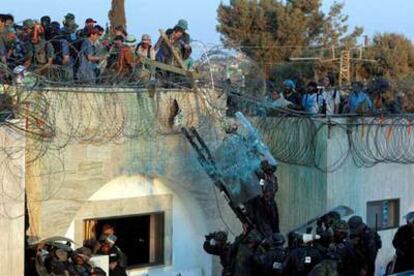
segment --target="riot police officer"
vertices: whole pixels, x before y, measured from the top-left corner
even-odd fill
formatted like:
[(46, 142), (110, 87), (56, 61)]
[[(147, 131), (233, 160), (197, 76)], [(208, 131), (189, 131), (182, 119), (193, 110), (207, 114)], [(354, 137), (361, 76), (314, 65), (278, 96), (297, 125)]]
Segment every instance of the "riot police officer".
[(414, 211), (409, 213), (405, 216), (407, 224), (399, 228), (393, 239), (393, 245), (396, 250), (397, 257), (395, 267), (393, 272), (400, 272), (414, 269)]
[(204, 250), (209, 254), (219, 256), (220, 258), (220, 262), (223, 268), (222, 272), (222, 276), (227, 276), (231, 275), (231, 268), (229, 258), (230, 251), (231, 245), (227, 240), (228, 238), (227, 233), (223, 231), (218, 231), (220, 232), (215, 232), (205, 236), (205, 241), (203, 245)]
[(364, 262), (364, 268), (367, 276), (373, 276), (375, 272), (375, 263), (378, 251), (382, 246), (381, 238), (376, 231), (374, 231), (365, 224), (360, 216), (353, 216), (348, 220), (348, 224), (350, 229), (350, 238), (354, 248), (357, 254), (362, 255)]
[(349, 227), (347, 223), (343, 220), (338, 220), (334, 222), (333, 227), (334, 232), (333, 241), (329, 246), (326, 257), (328, 259), (334, 260), (337, 264), (337, 271), (339, 275), (348, 276), (359, 276), (362, 269), (363, 261), (363, 256), (358, 256), (354, 250), (352, 244), (349, 239)]
[(283, 235), (279, 233), (276, 233), (271, 236), (270, 240), (265, 248), (265, 252), (261, 251), (257, 252), (253, 257), (253, 261), (255, 265), (258, 275), (268, 276), (272, 276), (283, 275), (284, 266), (284, 262), (286, 258), (287, 254), (286, 250), (284, 247), (285, 239)]
[(289, 253), (284, 265), (285, 266), (284, 271), (285, 275), (294, 276), (307, 276), (318, 263), (322, 260), (322, 256), (321, 252), (317, 246), (312, 242), (304, 243), (302, 238), (295, 233), (291, 232), (288, 237), (289, 241)]

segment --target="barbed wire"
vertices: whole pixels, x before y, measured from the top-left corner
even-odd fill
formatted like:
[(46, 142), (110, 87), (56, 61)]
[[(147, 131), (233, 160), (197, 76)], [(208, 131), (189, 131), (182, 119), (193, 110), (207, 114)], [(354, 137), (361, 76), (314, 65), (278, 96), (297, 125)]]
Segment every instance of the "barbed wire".
[[(30, 171), (31, 181), (41, 183), (44, 188), (40, 197), (32, 195), (31, 202), (42, 202), (56, 198), (65, 182), (65, 163), (64, 152), (71, 145), (79, 143), (92, 145), (121, 144), (132, 139), (154, 140), (178, 134), (181, 126), (191, 126), (208, 133), (213, 125), (221, 127), (226, 120), (232, 120), (227, 115), (226, 98), (237, 97), (239, 109), (250, 115), (277, 159), (284, 163), (316, 168), (324, 172), (333, 172), (341, 168), (351, 158), (357, 167), (371, 167), (379, 163), (414, 164), (414, 135), (412, 131), (413, 114), (381, 115), (368, 118), (352, 115), (341, 118), (317, 116), (285, 109), (277, 109), (277, 117), (256, 116), (258, 110), (269, 110), (265, 100), (267, 90), (265, 76), (258, 65), (236, 52), (219, 47), (203, 49), (204, 54), (194, 65), (199, 75), (196, 81), (190, 85), (187, 78), (145, 79), (111, 77), (109, 82), (105, 79), (89, 84), (61, 80), (33, 73), (30, 82), (4, 87), (4, 92), (13, 99), (11, 108), (17, 120), (5, 120), (2, 127), (15, 130), (26, 138), (26, 146), (11, 148), (5, 143), (0, 144), (1, 178), (10, 177), (18, 184), (25, 176), (11, 161), (25, 156), (26, 169)], [(149, 149), (146, 153), (137, 157), (143, 165), (163, 149)], [(21, 198), (23, 189), (11, 195), (0, 189), (0, 196), (7, 199)], [(326, 159), (326, 144), (331, 143), (336, 151)], [(3, 208), (0, 216), (15, 218)], [(213, 148), (221, 141), (215, 137), (211, 142)], [(12, 76), (13, 72), (9, 68), (5, 75)], [(190, 157), (180, 154), (181, 159)], [(160, 174), (164, 168), (157, 168)], [(192, 99), (198, 104), (191, 104)]]

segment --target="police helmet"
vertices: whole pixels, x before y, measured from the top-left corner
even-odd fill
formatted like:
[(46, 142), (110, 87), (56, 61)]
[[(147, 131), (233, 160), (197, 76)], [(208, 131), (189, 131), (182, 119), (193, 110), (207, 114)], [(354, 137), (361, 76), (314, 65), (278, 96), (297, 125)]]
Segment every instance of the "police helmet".
[(337, 220), (333, 223), (333, 227), (334, 231), (343, 232), (348, 233), (349, 229), (349, 227), (347, 223), (343, 220)]
[(406, 219), (407, 224), (414, 223), (414, 211), (411, 211), (413, 212), (409, 212), (407, 215), (406, 214), (404, 218)]
[(216, 232), (214, 236), (214, 240), (218, 241), (219, 242), (226, 242), (228, 237), (227, 233), (224, 231), (220, 231)]
[(349, 228), (354, 229), (358, 228), (362, 223), (363, 225), (363, 221), (361, 217), (359, 216), (352, 216), (348, 221)]

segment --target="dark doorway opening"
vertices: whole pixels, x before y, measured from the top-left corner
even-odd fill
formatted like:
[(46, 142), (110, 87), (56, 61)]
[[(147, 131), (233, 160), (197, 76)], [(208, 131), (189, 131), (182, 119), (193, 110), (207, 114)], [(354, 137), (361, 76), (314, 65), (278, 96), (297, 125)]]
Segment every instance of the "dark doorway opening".
[(115, 245), (119, 247), (127, 257), (127, 264), (128, 268), (135, 267), (140, 267), (164, 264), (164, 213), (153, 213), (149, 214), (136, 216), (121, 217), (98, 219), (96, 221), (95, 233), (96, 237), (100, 237), (102, 233), (102, 227), (107, 224), (108, 224), (114, 227), (114, 234), (118, 238)]

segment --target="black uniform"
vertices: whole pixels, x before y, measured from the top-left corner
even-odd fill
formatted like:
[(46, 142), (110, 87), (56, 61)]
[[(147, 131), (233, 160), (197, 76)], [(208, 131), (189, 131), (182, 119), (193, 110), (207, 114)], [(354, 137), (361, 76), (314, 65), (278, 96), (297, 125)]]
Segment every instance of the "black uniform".
[(231, 245), (230, 243), (218, 244), (213, 245), (210, 243), (211, 239), (207, 239), (204, 243), (203, 246), (204, 250), (209, 254), (219, 256), (220, 258), (220, 262), (223, 268), (222, 273), (223, 276), (231, 275), (231, 271), (230, 260), (229, 261), (230, 255), (229, 257)]
[(262, 189), (262, 195), (256, 197), (248, 201), (245, 205), (247, 214), (260, 233), (267, 237), (271, 236), (272, 234), (279, 233), (279, 218), (277, 205), (275, 199), (275, 195), (278, 189), (278, 182), (276, 177), (273, 172), (269, 172), (263, 169), (256, 172), (256, 176), (264, 182)]
[(356, 242), (353, 243), (354, 249), (357, 255), (362, 257), (364, 261), (364, 268), (367, 272), (367, 276), (374, 276), (375, 272), (375, 263), (378, 251), (382, 246), (381, 239), (378, 233), (369, 228), (370, 227), (365, 226), (360, 233), (351, 238), (354, 240), (356, 239)]
[(343, 239), (342, 241), (335, 243), (331, 244), (327, 254), (327, 258), (330, 259), (335, 260), (337, 263), (338, 274), (345, 276), (358, 276), (362, 268), (364, 260), (362, 256), (357, 254), (353, 247), (351, 243), (348, 239)]
[(109, 275), (110, 276), (127, 276), (127, 275), (125, 270), (126, 269), (118, 265), (112, 270), (110, 270)]
[(286, 249), (281, 246), (279, 247), (275, 246), (271, 246), (268, 250), (264, 252), (260, 252), (256, 253), (253, 257), (253, 261), (255, 265), (255, 270), (259, 275), (268, 276), (283, 275), (284, 266), (284, 262), (287, 256)]
[(322, 260), (322, 256), (319, 250), (315, 247), (311, 245), (302, 245), (298, 247), (291, 250), (285, 262), (285, 275), (292, 276), (307, 276), (311, 271), (314, 267), (316, 265)]
[(399, 228), (393, 239), (393, 245), (396, 250), (397, 256), (394, 272), (400, 272), (414, 269), (414, 226), (408, 224)]
[(251, 230), (248, 235), (242, 234), (237, 237), (236, 238), (230, 249), (229, 257), (231, 269), (231, 276), (256, 276), (255, 269), (253, 258), (255, 254), (257, 248), (257, 244), (261, 243), (258, 232), (255, 230)]

